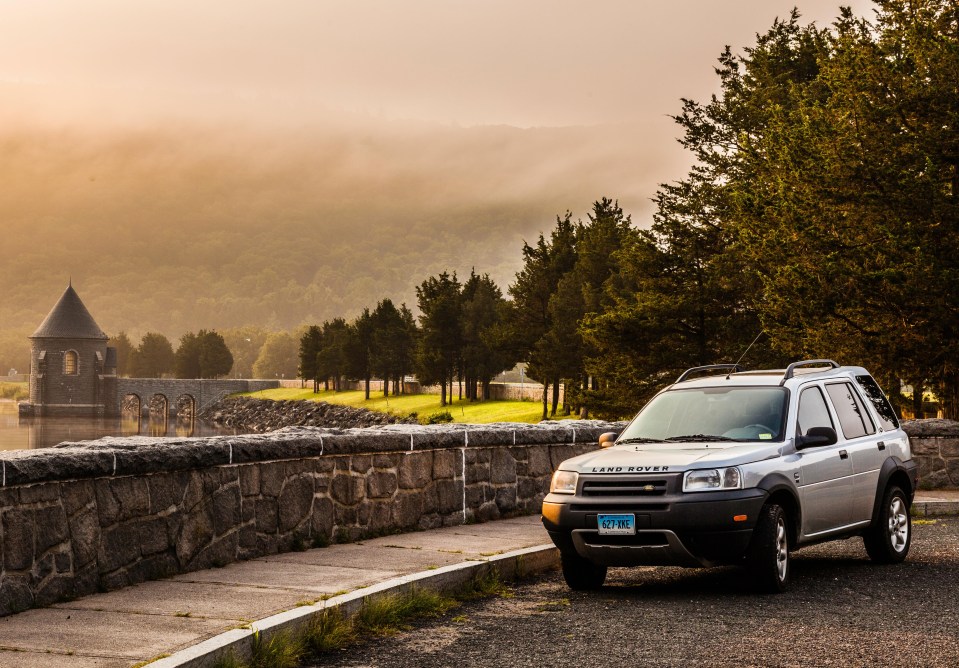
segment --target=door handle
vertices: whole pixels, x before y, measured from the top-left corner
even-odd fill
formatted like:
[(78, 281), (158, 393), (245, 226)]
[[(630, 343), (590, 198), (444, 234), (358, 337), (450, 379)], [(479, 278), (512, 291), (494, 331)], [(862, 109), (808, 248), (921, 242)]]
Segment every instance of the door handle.
[(886, 446), (884, 442), (883, 441), (879, 441), (877, 444), (877, 446), (880, 451), (885, 450)]
[(844, 459), (848, 459), (848, 454), (846, 450), (840, 450), (839, 453), (840, 458), (846, 460)]

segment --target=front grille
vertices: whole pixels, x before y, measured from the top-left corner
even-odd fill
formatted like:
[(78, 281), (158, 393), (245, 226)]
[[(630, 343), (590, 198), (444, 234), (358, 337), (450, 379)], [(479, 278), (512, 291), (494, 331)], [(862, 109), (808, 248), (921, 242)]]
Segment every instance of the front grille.
[(570, 510), (576, 512), (606, 513), (625, 512), (633, 513), (638, 512), (642, 513), (662, 511), (668, 510), (669, 504), (662, 503), (652, 504), (646, 503), (639, 505), (635, 503), (622, 503), (618, 504), (602, 503), (595, 504), (570, 504)]
[(651, 479), (621, 480), (585, 480), (582, 485), (582, 495), (586, 497), (636, 497), (661, 496), (666, 494), (668, 483), (666, 479)]
[(641, 532), (634, 535), (609, 535), (593, 534), (586, 538), (587, 544), (592, 545), (621, 546), (664, 546), (668, 544), (665, 534), (658, 532)]

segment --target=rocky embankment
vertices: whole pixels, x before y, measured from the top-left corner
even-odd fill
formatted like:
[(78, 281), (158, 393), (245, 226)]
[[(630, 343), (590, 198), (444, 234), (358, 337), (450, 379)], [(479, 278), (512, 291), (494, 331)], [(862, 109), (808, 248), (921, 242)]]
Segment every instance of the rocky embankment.
[(225, 398), (202, 412), (199, 417), (219, 425), (256, 433), (266, 432), (289, 426), (307, 426), (341, 428), (371, 427), (399, 423), (416, 424), (416, 418), (398, 418), (392, 415), (348, 406), (303, 400), (289, 400), (277, 401), (243, 397)]

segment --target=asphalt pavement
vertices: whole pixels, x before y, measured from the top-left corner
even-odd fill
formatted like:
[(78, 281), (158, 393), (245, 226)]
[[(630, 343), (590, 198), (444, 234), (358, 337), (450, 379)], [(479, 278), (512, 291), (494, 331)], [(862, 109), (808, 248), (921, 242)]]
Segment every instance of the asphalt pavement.
[(791, 589), (780, 596), (751, 594), (743, 573), (733, 568), (694, 570), (675, 568), (611, 569), (606, 587), (596, 592), (571, 592), (557, 572), (513, 587), (514, 596), (467, 604), (440, 619), (391, 638), (377, 640), (323, 657), (322, 665), (355, 668), (534, 666), (756, 666), (809, 667), (813, 666), (959, 667), (959, 517), (915, 520), (914, 541), (906, 563), (881, 567), (870, 563), (858, 537), (796, 551)]

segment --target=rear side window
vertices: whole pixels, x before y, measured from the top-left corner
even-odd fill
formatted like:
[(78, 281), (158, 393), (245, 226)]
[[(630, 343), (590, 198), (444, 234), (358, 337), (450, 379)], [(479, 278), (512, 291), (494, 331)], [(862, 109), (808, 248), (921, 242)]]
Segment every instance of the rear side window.
[(891, 430), (899, 427), (899, 422), (891, 405), (874, 379), (868, 375), (861, 375), (856, 377), (857, 382), (872, 405), (880, 419), (881, 424), (884, 430)]
[(847, 383), (826, 384), (827, 392), (839, 418), (841, 429), (846, 439), (852, 439), (876, 432), (871, 420), (866, 414), (860, 403), (852, 386)]

